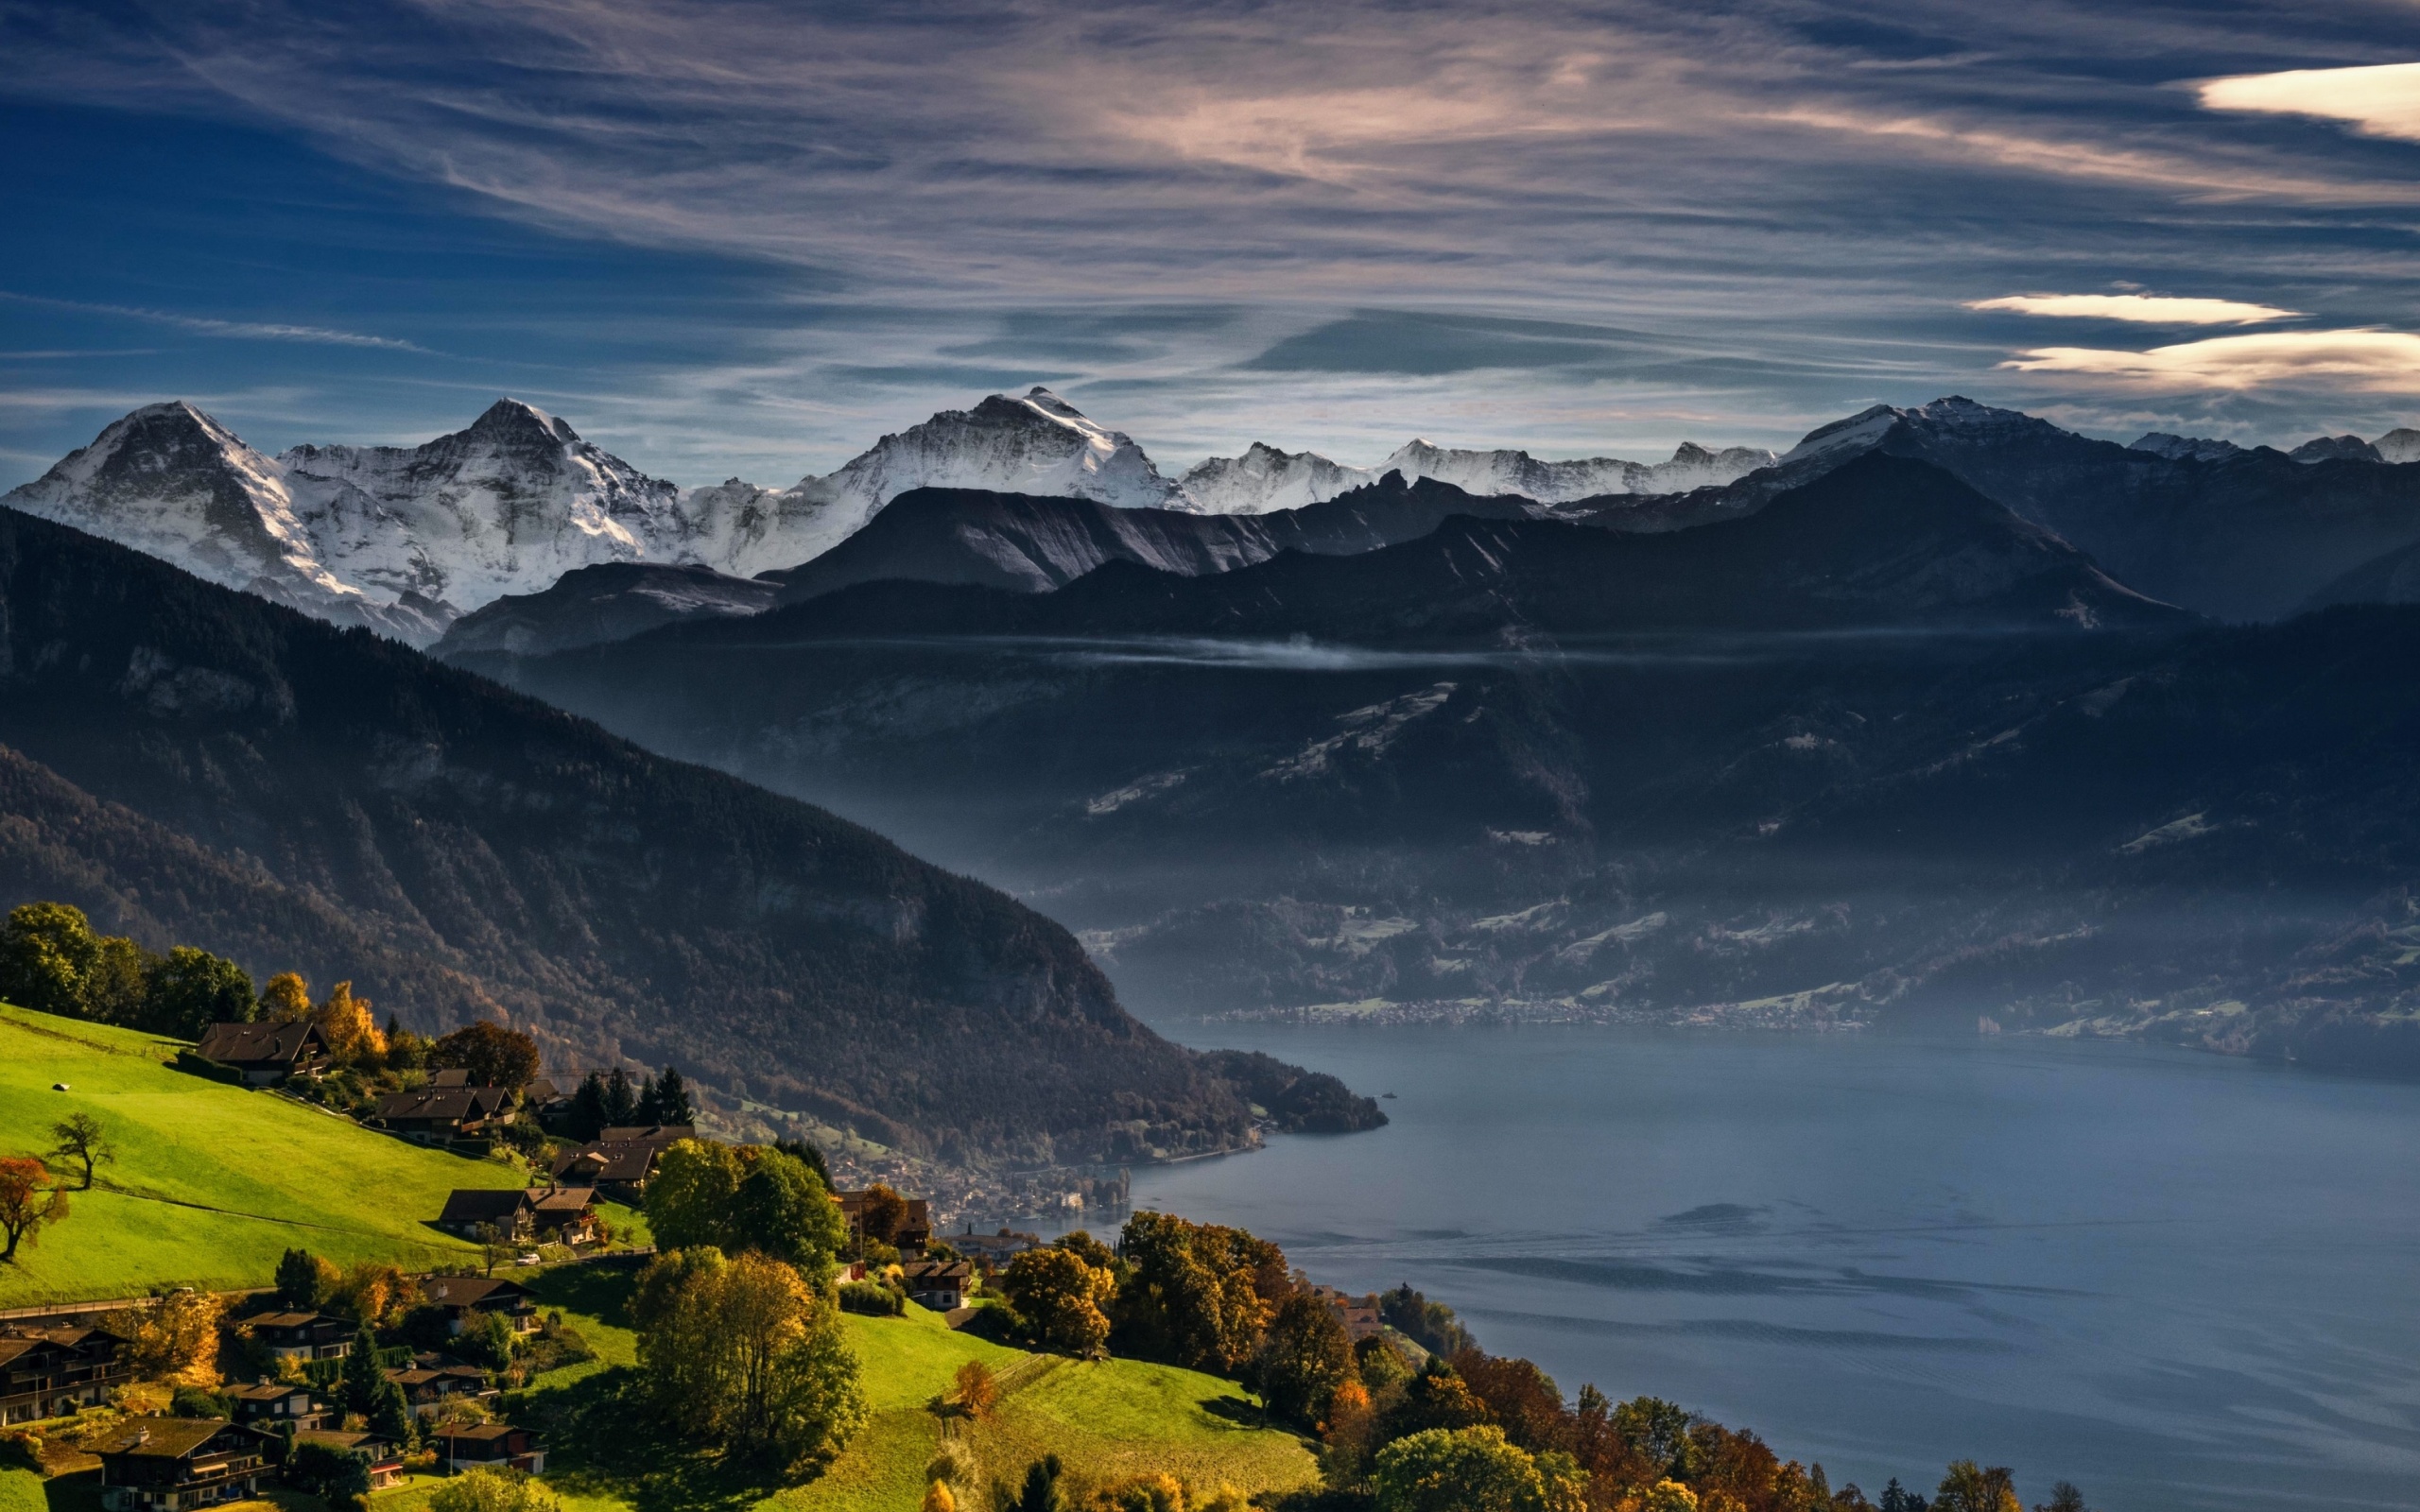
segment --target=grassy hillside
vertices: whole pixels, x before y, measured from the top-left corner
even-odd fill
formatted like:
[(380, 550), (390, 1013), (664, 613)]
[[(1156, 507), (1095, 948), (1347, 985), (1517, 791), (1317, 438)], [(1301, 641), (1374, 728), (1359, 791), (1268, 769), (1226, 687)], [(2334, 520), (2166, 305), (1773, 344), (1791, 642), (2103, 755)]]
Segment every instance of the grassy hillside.
[[(610, 1398), (626, 1378), (613, 1372), (635, 1362), (635, 1338), (620, 1320), (631, 1273), (564, 1268), (531, 1282), (548, 1306), (562, 1308), (600, 1358), (547, 1376), (513, 1417), (548, 1432), (549, 1483), (570, 1512), (669, 1512), (697, 1505), (756, 1506), (768, 1512), (914, 1512), (943, 1425), (927, 1408), (967, 1359), (981, 1359), (998, 1373), (1003, 1394), (993, 1422), (960, 1430), (990, 1477), (1010, 1479), (1045, 1452), (1055, 1452), (1079, 1475), (1110, 1477), (1160, 1469), (1205, 1487), (1231, 1486), (1245, 1491), (1307, 1485), (1317, 1478), (1312, 1454), (1293, 1434), (1262, 1426), (1233, 1382), (1136, 1360), (1094, 1364), (1026, 1353), (949, 1331), (936, 1314), (911, 1306), (904, 1319), (845, 1318), (871, 1411), (868, 1421), (821, 1477), (806, 1485), (779, 1490), (727, 1482), (708, 1467), (681, 1464), (678, 1448), (637, 1442)], [(424, 1483), (371, 1499), (371, 1512), (420, 1512), (432, 1487)]]
[(119, 1147), (118, 1160), (99, 1173), (104, 1189), (72, 1194), (72, 1215), (0, 1270), (0, 1306), (139, 1295), (168, 1282), (224, 1288), (267, 1284), (283, 1250), (304, 1246), (340, 1264), (375, 1258), (421, 1268), (459, 1262), (474, 1250), (426, 1226), (454, 1187), (517, 1187), (527, 1178), (517, 1168), (419, 1148), (271, 1093), (244, 1090), (171, 1070), (176, 1041), (0, 1005), (0, 1155), (38, 1154), (53, 1143), (48, 1127), (73, 1111), (98, 1117)]

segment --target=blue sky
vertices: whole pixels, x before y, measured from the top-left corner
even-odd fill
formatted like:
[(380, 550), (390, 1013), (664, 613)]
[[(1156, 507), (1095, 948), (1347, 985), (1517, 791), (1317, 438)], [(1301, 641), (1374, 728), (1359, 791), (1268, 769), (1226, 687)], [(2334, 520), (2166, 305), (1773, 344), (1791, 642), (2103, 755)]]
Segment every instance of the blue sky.
[(0, 4), (0, 485), (29, 478), (134, 404), (186, 396), (267, 450), (308, 439), (414, 441), (466, 422), (500, 392), (533, 400), (648, 470), (692, 485), (732, 475), (786, 485), (936, 409), (1045, 382), (1173, 466), (1260, 439), (1368, 463), (1409, 438), (1652, 458), (1684, 439), (1775, 445), (1863, 404), (1965, 393), (2122, 438), (2154, 428), (2279, 442), (2420, 421), (2420, 5), (1819, 4), (955, 4), (876, 7), (653, 0)]

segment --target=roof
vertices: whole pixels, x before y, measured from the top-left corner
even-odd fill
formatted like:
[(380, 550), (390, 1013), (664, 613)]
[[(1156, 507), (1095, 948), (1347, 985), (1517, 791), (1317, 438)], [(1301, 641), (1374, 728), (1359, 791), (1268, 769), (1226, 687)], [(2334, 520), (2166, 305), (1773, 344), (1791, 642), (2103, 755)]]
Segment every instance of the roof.
[(37, 1349), (46, 1345), (52, 1348), (60, 1348), (54, 1341), (35, 1338), (9, 1338), (0, 1340), (0, 1366), (4, 1366)]
[(233, 1400), (259, 1401), (273, 1401), (298, 1395), (308, 1395), (309, 1385), (300, 1383), (287, 1384), (263, 1382), (256, 1384), (223, 1387), (221, 1394)]
[(623, 1145), (609, 1149), (595, 1145), (559, 1157), (550, 1173), (558, 1178), (576, 1173), (589, 1181), (632, 1183), (644, 1181), (650, 1174), (660, 1147), (652, 1145)]
[(475, 1307), (491, 1301), (527, 1298), (527, 1290), (509, 1279), (458, 1276), (431, 1276), (422, 1281), (424, 1295), (434, 1304), (449, 1307)]
[(526, 1103), (543, 1106), (566, 1099), (567, 1094), (563, 1093), (550, 1078), (540, 1076), (526, 1084), (522, 1092)]
[(519, 1189), (457, 1189), (450, 1194), (438, 1221), (448, 1224), (487, 1222), (512, 1217), (528, 1205), (528, 1192)]
[(290, 1065), (311, 1049), (325, 1050), (325, 1040), (310, 1021), (292, 1021), (284, 1022), (215, 1023), (206, 1030), (196, 1046), (196, 1053), (205, 1059), (232, 1065), (265, 1064)]
[(484, 1442), (493, 1442), (514, 1434), (526, 1434), (531, 1431), (502, 1423), (488, 1423), (439, 1429), (434, 1436), (442, 1439), (466, 1439)]
[(425, 1088), (420, 1091), (390, 1093), (379, 1098), (375, 1115), (382, 1120), (426, 1119), (450, 1123), (491, 1117), (510, 1103), (510, 1093), (494, 1088)]
[(149, 1458), (182, 1458), (196, 1452), (231, 1425), (225, 1420), (211, 1418), (139, 1418), (126, 1420), (111, 1433), (90, 1446), (91, 1452), (104, 1455), (130, 1455)]
[(527, 1194), (535, 1211), (545, 1214), (577, 1215), (592, 1206), (595, 1194), (592, 1186), (560, 1186), (535, 1190)]
[(596, 1143), (605, 1144), (650, 1143), (664, 1145), (697, 1137), (694, 1125), (655, 1125), (608, 1127), (600, 1133)]
[(902, 1280), (910, 1282), (922, 1280), (936, 1280), (965, 1279), (971, 1277), (974, 1269), (969, 1262), (927, 1260), (905, 1263), (902, 1266)]
[(288, 1311), (255, 1315), (241, 1321), (255, 1327), (295, 1328), (307, 1326), (318, 1323), (343, 1324), (346, 1320), (317, 1312), (302, 1312)]
[(394, 1447), (391, 1441), (370, 1432), (326, 1430), (302, 1430), (293, 1435), (295, 1444), (316, 1443), (341, 1450), (355, 1450), (370, 1454), (374, 1460), (393, 1452)]
[(470, 1086), (470, 1073), (465, 1068), (442, 1068), (431, 1074), (426, 1082), (427, 1086), (440, 1089), (461, 1088)]

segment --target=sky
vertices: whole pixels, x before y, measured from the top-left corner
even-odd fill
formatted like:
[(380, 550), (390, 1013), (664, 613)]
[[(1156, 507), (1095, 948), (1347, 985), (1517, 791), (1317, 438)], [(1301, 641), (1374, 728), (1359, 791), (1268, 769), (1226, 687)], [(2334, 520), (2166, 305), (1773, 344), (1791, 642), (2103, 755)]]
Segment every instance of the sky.
[(2152, 429), (2277, 444), (2420, 421), (2420, 4), (1747, 3), (1177, 3), (848, 5), (721, 0), (0, 0), (0, 487), (29, 479), (135, 404), (185, 397), (269, 452), (303, 441), (414, 442), (462, 425), (504, 393), (537, 403), (646, 471), (682, 482), (792, 483), (937, 410), (1045, 383), (1174, 469), (1259, 440), (1366, 465), (1409, 439), (1657, 460), (1682, 441), (1777, 446), (1855, 409), (1962, 393), (2124, 441)]

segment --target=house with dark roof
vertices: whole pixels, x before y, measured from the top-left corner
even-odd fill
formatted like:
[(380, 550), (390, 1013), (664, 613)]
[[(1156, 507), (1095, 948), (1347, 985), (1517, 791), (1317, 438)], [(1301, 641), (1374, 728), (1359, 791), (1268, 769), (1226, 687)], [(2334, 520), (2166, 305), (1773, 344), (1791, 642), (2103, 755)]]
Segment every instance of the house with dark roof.
[(536, 1435), (530, 1431), (499, 1422), (438, 1429), (431, 1437), (440, 1462), (453, 1472), (482, 1467), (508, 1467), (533, 1475), (544, 1473), (545, 1454)]
[(372, 1490), (382, 1489), (398, 1484), (403, 1475), (404, 1458), (401, 1447), (377, 1434), (368, 1432), (313, 1429), (296, 1432), (293, 1441), (294, 1448), (309, 1443), (353, 1454), (366, 1462)]
[(316, 1312), (282, 1311), (260, 1314), (245, 1320), (255, 1340), (279, 1361), (293, 1360), (299, 1362), (343, 1358), (351, 1353), (357, 1327), (352, 1320)]
[(493, 1396), (495, 1392), (485, 1370), (437, 1355), (424, 1353), (415, 1356), (411, 1366), (389, 1369), (383, 1373), (403, 1390), (407, 1402), (420, 1417), (433, 1417), (447, 1401)]
[(326, 1068), (331, 1058), (328, 1045), (317, 1025), (307, 1021), (292, 1021), (281, 1022), (215, 1023), (204, 1032), (193, 1053), (203, 1060), (238, 1072), (247, 1085), (257, 1086), (274, 1085), (297, 1074), (314, 1074)]
[(902, 1264), (900, 1281), (908, 1297), (922, 1306), (941, 1312), (952, 1312), (963, 1306), (974, 1285), (974, 1266), (967, 1261), (914, 1260)]
[(126, 1341), (107, 1329), (16, 1325), (0, 1332), (0, 1425), (70, 1415), (82, 1406), (102, 1403), (114, 1386), (133, 1377), (132, 1367), (119, 1362), (120, 1348)]
[(463, 1189), (453, 1192), (437, 1220), (438, 1226), (463, 1237), (476, 1239), (485, 1228), (510, 1241), (553, 1241), (570, 1245), (589, 1244), (596, 1237), (593, 1188), (551, 1186), (544, 1188), (506, 1189)]
[(474, 1137), (488, 1132), (491, 1125), (509, 1120), (513, 1097), (508, 1090), (484, 1087), (428, 1088), (387, 1094), (379, 1099), (371, 1123), (408, 1139), (431, 1143)]
[(263, 1380), (252, 1384), (226, 1386), (219, 1393), (231, 1402), (233, 1419), (238, 1426), (274, 1431), (288, 1424), (300, 1431), (322, 1428), (328, 1413), (316, 1402), (308, 1384), (277, 1383)]
[(423, 1280), (422, 1288), (426, 1304), (443, 1310), (448, 1318), (450, 1333), (462, 1333), (472, 1314), (504, 1315), (517, 1332), (535, 1332), (542, 1325), (533, 1297), (523, 1287), (509, 1279), (458, 1276), (432, 1276)]
[(645, 1126), (616, 1126), (604, 1129), (598, 1138), (578, 1151), (565, 1153), (553, 1163), (551, 1174), (560, 1184), (588, 1186), (612, 1198), (636, 1204), (663, 1151), (675, 1143), (698, 1137), (693, 1125), (660, 1125)]
[[(921, 1253), (931, 1238), (930, 1206), (926, 1199), (904, 1198), (906, 1211), (890, 1243), (904, 1253)], [(862, 1219), (870, 1189), (837, 1192), (832, 1194), (840, 1207), (853, 1239), (862, 1238)]]
[(268, 1462), (259, 1435), (219, 1418), (134, 1418), (125, 1420), (87, 1446), (101, 1460), (100, 1501), (106, 1512), (175, 1512), (256, 1497)]

